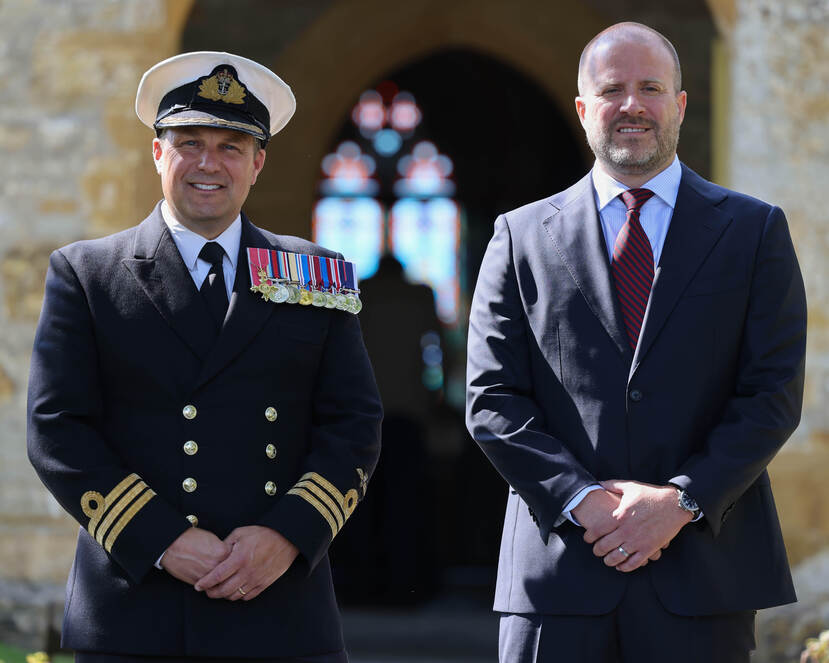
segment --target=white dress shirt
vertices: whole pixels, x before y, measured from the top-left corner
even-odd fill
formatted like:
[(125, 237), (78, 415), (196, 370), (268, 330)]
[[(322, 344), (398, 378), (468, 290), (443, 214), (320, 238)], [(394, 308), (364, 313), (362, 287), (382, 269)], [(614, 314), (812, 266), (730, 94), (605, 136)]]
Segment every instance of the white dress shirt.
[[(187, 228), (176, 220), (166, 201), (162, 201), (161, 212), (166, 225), (169, 229), (180, 254), (192, 277), (197, 289), (201, 288), (202, 283), (207, 276), (211, 267), (210, 263), (198, 257), (201, 250), (208, 240), (200, 235)], [(239, 214), (226, 230), (213, 240), (219, 243), (225, 251), (223, 259), (223, 268), (228, 298), (230, 300), (236, 272), (241, 238), (241, 218)]]
[[(640, 187), (653, 191), (655, 195), (645, 202), (640, 211), (640, 222), (650, 242), (654, 258), (654, 266), (658, 265), (675, 206), (682, 173), (681, 166), (677, 156), (669, 166)], [(626, 221), (627, 207), (618, 195), (630, 188), (611, 177), (596, 163), (592, 171), (593, 190), (609, 257), (611, 262), (617, 236)], [(556, 522), (556, 527), (569, 518), (575, 525), (580, 525), (571, 513), (591, 491), (601, 489), (599, 484), (591, 484), (578, 492), (568, 503)]]

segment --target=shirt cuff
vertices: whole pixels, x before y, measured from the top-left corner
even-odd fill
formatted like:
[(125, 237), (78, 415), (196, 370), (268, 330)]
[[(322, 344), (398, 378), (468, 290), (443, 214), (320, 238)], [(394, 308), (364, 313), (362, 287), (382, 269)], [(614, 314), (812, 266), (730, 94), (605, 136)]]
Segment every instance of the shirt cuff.
[(588, 494), (596, 490), (600, 490), (603, 488), (598, 484), (591, 484), (580, 490), (565, 506), (561, 514), (554, 525), (557, 526), (563, 523), (565, 519), (580, 527), (582, 526), (571, 513), (583, 500)]
[(166, 549), (158, 558), (154, 565), (157, 569), (162, 570), (164, 569), (162, 568), (161, 563), (162, 559), (166, 553)]

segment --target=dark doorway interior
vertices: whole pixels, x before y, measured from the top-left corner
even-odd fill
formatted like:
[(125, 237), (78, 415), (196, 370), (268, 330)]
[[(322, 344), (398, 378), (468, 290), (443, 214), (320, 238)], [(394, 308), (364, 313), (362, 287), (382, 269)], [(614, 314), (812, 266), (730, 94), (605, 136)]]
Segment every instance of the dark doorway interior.
[(485, 54), (462, 50), (449, 50), (438, 53), (404, 67), (388, 76), (402, 88), (413, 93), (424, 111), (424, 134), (431, 135), (441, 151), (449, 155), (455, 163), (455, 177), (459, 198), (467, 213), (469, 234), (467, 244), (467, 274), (471, 292), (496, 215), (553, 193), (576, 181), (586, 170), (580, 147), (581, 136), (574, 136), (562, 114), (576, 111), (570, 108), (560, 109), (537, 84), (512, 67)]
[[(465, 318), (460, 329), (446, 340), (446, 361), (448, 398), (423, 425), (427, 440), (420, 455), (412, 450), (418, 444), (396, 417), (385, 432), (383, 457), (364, 501), (331, 549), (338, 594), (344, 603), (417, 603), (437, 593), (464, 593), (490, 603), (507, 487), (465, 432), (461, 408), (465, 357)], [(463, 50), (444, 50), (390, 72), (384, 79), (413, 94), (424, 116), (417, 135), (432, 142), (454, 162), (455, 196), (467, 214), (461, 282), (462, 300), (470, 299), (496, 215), (566, 188), (587, 172), (579, 137), (573, 135), (562, 114), (576, 111), (558, 108), (546, 92), (520, 72), (485, 54)], [(328, 152), (332, 152), (341, 141), (355, 139), (355, 129), (346, 117)], [(355, 90), (355, 103), (363, 90)]]
[[(466, 253), (466, 274), (470, 297), (481, 260), (497, 214), (549, 195), (573, 183), (585, 173), (589, 165), (584, 162), (581, 136), (574, 136), (563, 115), (576, 112), (574, 108), (559, 109), (549, 95), (531, 79), (504, 63), (483, 53), (457, 49), (439, 51), (391, 72), (372, 86), (390, 79), (399, 89), (413, 93), (424, 114), (418, 134), (435, 143), (441, 153), (448, 155), (455, 163), (454, 176), (457, 187), (456, 197), (466, 209), (468, 229)], [(353, 139), (354, 133), (350, 119), (344, 118), (342, 129), (330, 146), (332, 152), (342, 140)], [(362, 90), (355, 91), (355, 103)]]

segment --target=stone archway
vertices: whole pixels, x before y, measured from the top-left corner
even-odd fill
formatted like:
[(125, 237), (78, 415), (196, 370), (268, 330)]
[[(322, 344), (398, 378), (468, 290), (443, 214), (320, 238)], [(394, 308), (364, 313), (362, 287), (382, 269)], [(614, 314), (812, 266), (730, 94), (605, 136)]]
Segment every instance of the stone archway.
[[(289, 125), (269, 146), (269, 161), (245, 208), (259, 224), (282, 232), (307, 236), (320, 161), (359, 92), (389, 72), (441, 49), (458, 48), (481, 52), (514, 67), (542, 87), (562, 111), (569, 132), (582, 133), (575, 114), (571, 113), (578, 57), (585, 42), (606, 24), (601, 16), (578, 5), (568, 7), (568, 30), (561, 30), (558, 17), (545, 0), (524, 0), (512, 3), (488, 0), (471, 3), (450, 3), (426, 0), (393, 5), (379, 0), (359, 0), (354, 2), (330, 4), (290, 41), (278, 34), (273, 39), (286, 45), (275, 55), (259, 51), (258, 56), (291, 84), (298, 99), (298, 112)], [(188, 34), (186, 25), (182, 43), (184, 49), (207, 48), (205, 34)], [(251, 52), (248, 44), (225, 34), (221, 42), (245, 55)], [(196, 0), (193, 12), (212, 10), (210, 1)]]

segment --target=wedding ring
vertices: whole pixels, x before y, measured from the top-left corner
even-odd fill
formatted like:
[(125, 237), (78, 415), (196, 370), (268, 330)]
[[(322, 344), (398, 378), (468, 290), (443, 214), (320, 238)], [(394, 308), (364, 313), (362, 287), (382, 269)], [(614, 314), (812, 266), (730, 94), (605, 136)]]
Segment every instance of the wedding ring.
[(243, 596), (247, 595), (246, 594), (246, 592), (241, 588), (243, 587), (239, 587), (237, 591)]
[(626, 558), (630, 556), (630, 553), (629, 553), (621, 546), (620, 545), (617, 549), (620, 553), (626, 557)]

